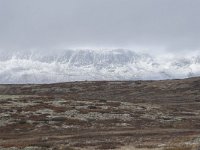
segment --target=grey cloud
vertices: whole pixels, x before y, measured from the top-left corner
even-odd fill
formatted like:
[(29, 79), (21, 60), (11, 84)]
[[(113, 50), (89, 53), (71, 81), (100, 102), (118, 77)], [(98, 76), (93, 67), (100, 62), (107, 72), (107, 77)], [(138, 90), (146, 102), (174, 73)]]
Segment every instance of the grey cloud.
[(200, 47), (200, 21), (199, 17), (200, 11), (200, 0), (115, 0), (16, 0), (0, 0), (0, 49), (37, 49), (83, 47), (105, 47), (128, 48), (134, 48), (135, 46), (155, 49), (159, 49), (161, 47), (169, 51), (187, 51), (198, 50)]

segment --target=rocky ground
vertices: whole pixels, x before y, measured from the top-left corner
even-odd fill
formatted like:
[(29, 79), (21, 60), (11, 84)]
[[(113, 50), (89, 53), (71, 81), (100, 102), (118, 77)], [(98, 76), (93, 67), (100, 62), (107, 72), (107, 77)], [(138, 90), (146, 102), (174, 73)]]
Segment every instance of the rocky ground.
[(153, 81), (120, 81), (78, 82), (36, 85), (27, 84), (25, 85), (0, 85), (0, 149), (7, 150), (16, 150), (20, 149), (33, 150), (57, 149), (72, 150), (77, 150), (81, 149), (86, 150), (100, 149), (145, 150), (153, 149), (158, 150), (200, 150), (200, 78), (189, 78), (191, 79), (177, 80)]

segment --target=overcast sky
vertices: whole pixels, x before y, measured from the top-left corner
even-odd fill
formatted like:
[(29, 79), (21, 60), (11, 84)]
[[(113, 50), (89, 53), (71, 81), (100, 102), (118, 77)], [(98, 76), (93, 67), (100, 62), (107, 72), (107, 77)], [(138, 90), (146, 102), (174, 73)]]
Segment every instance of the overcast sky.
[(164, 50), (172, 52), (177, 51), (179, 52), (200, 50), (200, 0), (0, 0), (0, 50), (41, 49), (57, 49), (80, 48), (123, 48), (134, 49), (138, 48), (143, 49), (149, 49), (149, 51), (155, 51)]

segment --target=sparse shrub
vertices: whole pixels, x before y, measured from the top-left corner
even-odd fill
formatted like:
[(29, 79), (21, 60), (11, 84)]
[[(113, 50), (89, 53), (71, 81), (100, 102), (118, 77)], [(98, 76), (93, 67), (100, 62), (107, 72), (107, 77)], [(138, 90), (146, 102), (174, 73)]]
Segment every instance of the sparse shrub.
[(141, 81), (135, 81), (135, 84), (139, 85), (140, 83), (141, 85)]
[(97, 148), (100, 149), (104, 149), (102, 150), (109, 149), (116, 149), (118, 147), (111, 143), (105, 143), (103, 144)]
[(97, 109), (97, 107), (95, 106), (90, 105), (92, 106), (88, 106), (88, 109)]
[[(194, 150), (192, 146), (182, 145), (181, 146), (177, 146), (168, 148), (163, 149), (165, 150)], [(195, 150), (196, 150), (196, 149), (195, 148)]]
[(26, 124), (27, 122), (27, 121), (23, 119), (24, 120), (20, 120), (19, 123), (20, 124)]
[(98, 101), (101, 103), (106, 103), (107, 101), (108, 100), (104, 100), (102, 99)]

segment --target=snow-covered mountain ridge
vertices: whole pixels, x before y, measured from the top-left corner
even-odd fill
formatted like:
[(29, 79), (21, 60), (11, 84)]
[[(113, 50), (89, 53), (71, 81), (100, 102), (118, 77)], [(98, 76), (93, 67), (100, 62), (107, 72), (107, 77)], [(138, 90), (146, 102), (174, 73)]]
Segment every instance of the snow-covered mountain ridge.
[(188, 57), (187, 58), (181, 57), (157, 57), (151, 56), (147, 54), (140, 53), (129, 50), (118, 49), (116, 50), (104, 50), (100, 51), (90, 50), (68, 50), (60, 52), (50, 52), (46, 54), (34, 53), (33, 54), (27, 53), (15, 53), (15, 55), (8, 53), (2, 54), (0, 57), (0, 83), (41, 83), (64, 82), (71, 81), (94, 80), (139, 80), (137, 79), (150, 80), (182, 78), (196, 76), (200, 76), (200, 55)]

